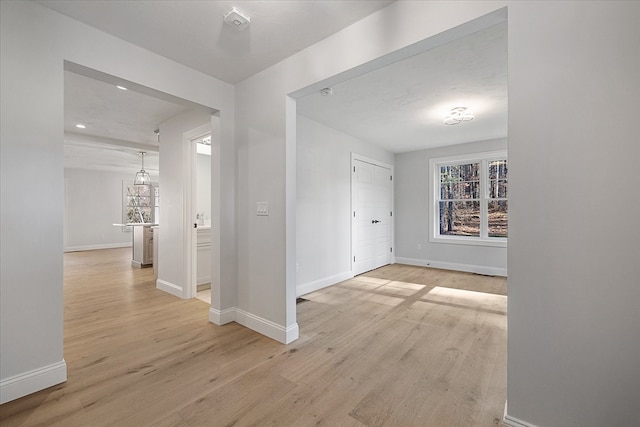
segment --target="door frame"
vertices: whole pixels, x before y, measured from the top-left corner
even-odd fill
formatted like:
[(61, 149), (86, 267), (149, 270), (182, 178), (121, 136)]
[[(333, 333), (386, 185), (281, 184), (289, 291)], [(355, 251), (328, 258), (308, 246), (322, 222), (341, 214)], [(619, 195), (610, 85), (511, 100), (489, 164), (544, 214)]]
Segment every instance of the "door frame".
[(196, 140), (208, 134), (212, 134), (212, 126), (210, 122), (188, 131), (183, 134), (184, 166), (184, 172), (185, 198), (183, 207), (184, 221), (184, 254), (185, 278), (182, 299), (188, 299), (195, 298), (197, 294), (197, 230), (194, 226), (197, 207), (196, 205), (197, 197), (197, 155)]
[[(355, 264), (354, 257), (357, 256), (356, 251), (357, 245), (356, 220), (354, 215), (354, 211), (357, 203), (356, 197), (354, 173), (353, 172), (356, 165), (355, 162), (358, 161), (389, 169), (392, 177), (394, 176), (394, 165), (353, 152), (351, 154), (350, 170), (351, 182), (351, 207), (350, 211), (351, 225), (351, 243), (350, 262), (352, 275), (355, 276)], [(395, 217), (392, 216), (390, 231), (390, 236), (391, 248), (395, 247), (395, 235), (394, 231), (395, 227)], [(390, 198), (391, 212), (395, 212), (394, 197), (394, 188), (393, 177), (391, 180)], [(391, 251), (390, 264), (395, 263), (395, 252)]]

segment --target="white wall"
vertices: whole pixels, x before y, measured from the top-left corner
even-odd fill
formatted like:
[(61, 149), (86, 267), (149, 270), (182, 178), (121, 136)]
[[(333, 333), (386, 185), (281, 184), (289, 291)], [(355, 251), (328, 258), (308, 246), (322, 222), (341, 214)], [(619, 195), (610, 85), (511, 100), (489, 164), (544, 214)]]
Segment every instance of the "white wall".
[(130, 175), (118, 173), (92, 170), (64, 168), (65, 186), (65, 219), (64, 223), (65, 243), (65, 251), (74, 251), (132, 246), (132, 233), (128, 231), (123, 231), (123, 227), (114, 227), (113, 223), (123, 223), (123, 182), (132, 184), (135, 171)]
[[(214, 194), (224, 201), (224, 208), (216, 217), (225, 233), (221, 246), (225, 259), (235, 254), (234, 153), (234, 87), (56, 13), (34, 2), (1, 1), (0, 6), (0, 160), (1, 187), (0, 226), (1, 242), (0, 261), (0, 401), (4, 402), (66, 380), (66, 366), (63, 356), (63, 221), (64, 209), (63, 114), (63, 67), (66, 60), (221, 111), (221, 127), (219, 147), (224, 166)], [(225, 272), (229, 278), (215, 294), (219, 301), (234, 298), (228, 296), (235, 280), (233, 272)], [(24, 212), (41, 212), (35, 219)], [(33, 268), (33, 259), (37, 259), (37, 268)]]
[(301, 295), (351, 277), (351, 153), (356, 153), (392, 165), (394, 158), (391, 153), (346, 134), (300, 115), (297, 115), (297, 224), (296, 228), (297, 266), (297, 294)]
[(429, 197), (429, 187), (432, 177), (429, 168), (429, 159), (440, 157), (503, 150), (507, 148), (507, 139), (500, 139), (442, 147), (396, 155), (396, 164), (394, 184), (395, 196), (395, 234), (396, 262), (409, 264), (453, 269), (483, 274), (506, 275), (507, 269), (507, 249), (499, 247), (438, 243), (429, 241), (429, 224), (433, 204)]
[(640, 2), (513, 2), (509, 8), (509, 182), (511, 194), (509, 209), (508, 415), (538, 426), (632, 426), (640, 423), (639, 387), (640, 383), (640, 247), (638, 172), (640, 149), (636, 111), (640, 97)]

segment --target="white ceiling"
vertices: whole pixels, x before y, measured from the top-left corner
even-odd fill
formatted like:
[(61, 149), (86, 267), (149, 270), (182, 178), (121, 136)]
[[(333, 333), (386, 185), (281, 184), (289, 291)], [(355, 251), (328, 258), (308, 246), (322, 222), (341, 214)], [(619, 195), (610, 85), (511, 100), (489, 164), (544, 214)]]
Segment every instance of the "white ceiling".
[[(499, 25), (489, 29), (333, 86), (333, 95), (327, 98), (313, 93), (298, 100), (299, 113), (395, 153), (506, 136), (506, 25)], [(159, 1), (62, 1), (52, 0), (39, 3), (124, 39), (228, 82), (237, 82), (387, 5), (391, 1)], [(147, 151), (144, 168), (153, 174), (157, 173), (158, 158), (153, 146), (158, 144), (154, 131), (160, 123), (184, 111), (185, 107), (135, 92), (119, 90), (112, 85), (67, 71), (65, 75), (65, 166), (104, 170), (116, 170), (129, 173), (140, 168), (140, 151)], [(443, 110), (462, 105), (472, 108), (477, 119), (455, 126), (447, 126), (442, 123)], [(234, 5), (252, 17), (251, 27), (241, 32), (236, 32), (222, 23), (222, 17)], [(87, 129), (75, 129), (75, 123), (86, 123)]]
[[(129, 0), (45, 0), (38, 3), (91, 26), (224, 81), (234, 84), (270, 66), (356, 22), (393, 2), (395, 0), (327, 0), (211, 1), (165, 0), (161, 1)], [(239, 32), (223, 22), (223, 17), (234, 6), (251, 18), (251, 26)]]
[[(157, 175), (158, 167), (158, 140), (155, 131), (161, 123), (185, 111), (186, 107), (138, 93), (132, 90), (122, 90), (113, 85), (65, 70), (64, 77), (65, 94), (64, 99), (65, 167), (129, 173), (133, 170), (139, 170), (141, 166), (141, 151), (145, 151), (145, 169), (153, 175)], [(84, 124), (86, 129), (77, 129), (76, 124)]]
[[(229, 83), (236, 83), (276, 63), (382, 8), (395, 0), (370, 1), (350, 0), (334, 1), (319, 0), (309, 1), (183, 1), (127, 1), (77, 0), (69, 1), (47, 0), (38, 3), (91, 26)], [(182, 111), (186, 108), (129, 90), (124, 92), (106, 83), (67, 71), (65, 75), (65, 167), (131, 173), (140, 168), (140, 151), (146, 151), (144, 168), (154, 176), (158, 171), (158, 154), (151, 145), (157, 146), (156, 136), (153, 132), (159, 124)], [(251, 26), (239, 33), (223, 23), (223, 16), (234, 6), (251, 17)], [(75, 128), (75, 123), (83, 123), (88, 127), (82, 130)]]
[[(296, 111), (300, 114), (395, 153), (414, 151), (427, 148), (505, 137), (507, 133), (507, 42), (506, 23), (495, 26), (333, 86), (333, 95), (323, 96), (318, 92), (299, 98)], [(476, 119), (457, 125), (446, 125), (442, 122), (447, 111), (460, 106), (468, 107), (474, 114)]]
[[(139, 93), (132, 90), (122, 90), (113, 85), (65, 70), (65, 115), (64, 126), (65, 132), (87, 133), (104, 137), (153, 145), (157, 145), (157, 137), (154, 132), (162, 122), (181, 113), (187, 109), (183, 106)], [(87, 129), (83, 131), (74, 127), (78, 123), (86, 124)]]

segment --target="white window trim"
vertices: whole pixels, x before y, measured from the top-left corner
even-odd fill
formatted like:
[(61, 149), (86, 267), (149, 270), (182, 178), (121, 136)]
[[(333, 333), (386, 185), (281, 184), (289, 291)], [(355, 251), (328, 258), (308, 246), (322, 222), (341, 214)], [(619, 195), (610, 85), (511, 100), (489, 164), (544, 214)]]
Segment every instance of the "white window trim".
[(488, 173), (488, 162), (492, 160), (501, 160), (508, 159), (506, 150), (433, 158), (429, 159), (429, 177), (430, 181), (429, 190), (429, 198), (431, 207), (429, 215), (429, 242), (434, 243), (456, 244), (480, 246), (501, 247), (507, 247), (508, 238), (484, 237), (450, 236), (443, 236), (439, 234), (439, 224), (438, 205), (435, 194), (439, 194), (440, 186), (440, 182), (439, 169), (441, 165), (455, 164), (467, 162), (482, 162), (481, 171), (480, 192), (486, 196), (480, 199), (481, 207), (481, 228), (486, 222), (486, 206), (487, 200), (486, 195), (488, 194), (486, 176)]

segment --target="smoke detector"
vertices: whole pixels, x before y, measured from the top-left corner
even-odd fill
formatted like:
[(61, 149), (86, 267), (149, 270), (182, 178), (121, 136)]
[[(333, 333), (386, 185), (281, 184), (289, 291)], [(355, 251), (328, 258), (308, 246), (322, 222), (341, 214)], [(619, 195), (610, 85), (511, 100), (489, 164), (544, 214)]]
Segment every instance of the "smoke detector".
[(320, 94), (323, 96), (329, 96), (333, 94), (333, 92), (332, 88), (328, 88), (328, 87), (320, 90)]
[(233, 7), (228, 13), (224, 15), (224, 22), (239, 31), (244, 29), (249, 26), (250, 22), (250, 18), (242, 13), (237, 8)]

